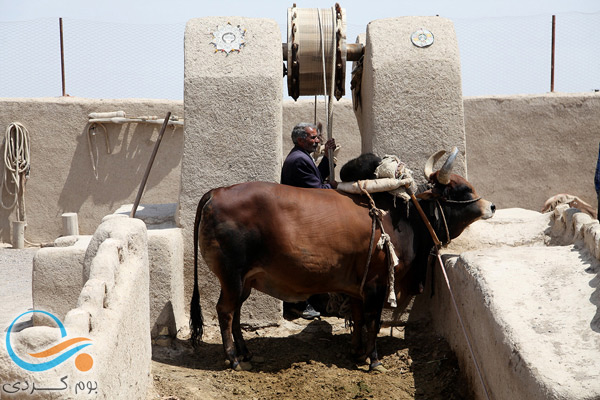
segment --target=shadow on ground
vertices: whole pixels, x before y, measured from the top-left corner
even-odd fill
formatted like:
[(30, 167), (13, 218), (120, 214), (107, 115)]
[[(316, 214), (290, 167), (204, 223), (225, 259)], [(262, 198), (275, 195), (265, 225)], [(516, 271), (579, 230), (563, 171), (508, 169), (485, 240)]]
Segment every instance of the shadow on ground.
[(459, 371), (456, 358), (445, 341), (434, 334), (431, 326), (425, 321), (409, 322), (404, 326), (394, 327), (394, 335), (390, 336), (390, 327), (383, 328), (377, 343), (380, 357), (388, 372), (381, 374), (368, 372), (368, 365), (356, 366), (350, 354), (350, 330), (334, 329), (330, 318), (310, 322), (298, 331), (282, 337), (269, 336), (269, 331), (244, 332), (248, 346), (258, 360), (253, 361), (252, 371), (234, 372), (225, 365), (222, 345), (219, 338), (201, 343), (195, 351), (187, 341), (177, 341), (170, 347), (154, 348), (153, 367), (155, 386), (160, 394), (183, 398), (227, 398), (235, 395), (239, 398), (281, 398), (308, 399), (319, 398), (342, 399), (383, 398), (408, 399), (472, 399), (471, 394)]

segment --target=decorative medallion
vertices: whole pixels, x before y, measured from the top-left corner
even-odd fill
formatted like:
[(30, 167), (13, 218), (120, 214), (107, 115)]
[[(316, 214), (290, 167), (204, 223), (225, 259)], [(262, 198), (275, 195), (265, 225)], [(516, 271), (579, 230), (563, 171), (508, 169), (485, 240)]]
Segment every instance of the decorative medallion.
[(421, 48), (426, 47), (432, 45), (434, 41), (434, 37), (432, 33), (428, 30), (421, 28), (413, 33), (411, 36), (411, 40), (414, 45)]
[(230, 53), (235, 51), (239, 52), (245, 44), (245, 36), (246, 30), (240, 27), (240, 25), (232, 26), (229, 21), (228, 24), (224, 26), (217, 26), (217, 30), (212, 33), (213, 39), (210, 43), (215, 46), (215, 52), (224, 52), (228, 55)]

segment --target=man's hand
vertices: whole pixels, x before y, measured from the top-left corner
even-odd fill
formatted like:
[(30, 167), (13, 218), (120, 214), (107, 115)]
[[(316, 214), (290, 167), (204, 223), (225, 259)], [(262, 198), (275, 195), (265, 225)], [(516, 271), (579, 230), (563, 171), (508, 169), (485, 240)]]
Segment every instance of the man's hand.
[(331, 139), (329, 139), (325, 144), (325, 155), (328, 155), (329, 153), (330, 148), (332, 151), (336, 149), (335, 139), (333, 138)]

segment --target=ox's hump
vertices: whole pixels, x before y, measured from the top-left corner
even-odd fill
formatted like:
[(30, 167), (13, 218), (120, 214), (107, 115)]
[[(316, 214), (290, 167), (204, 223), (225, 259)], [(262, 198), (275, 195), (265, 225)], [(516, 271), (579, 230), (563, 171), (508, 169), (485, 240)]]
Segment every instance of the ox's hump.
[(376, 179), (375, 172), (382, 160), (380, 157), (372, 153), (365, 153), (356, 158), (349, 161), (340, 169), (340, 179), (345, 182), (351, 182), (359, 180)]

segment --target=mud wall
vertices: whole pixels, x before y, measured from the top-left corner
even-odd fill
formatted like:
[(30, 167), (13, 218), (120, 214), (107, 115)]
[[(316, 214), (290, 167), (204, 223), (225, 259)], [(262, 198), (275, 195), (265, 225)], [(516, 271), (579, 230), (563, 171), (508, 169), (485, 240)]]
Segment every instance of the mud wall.
[(568, 193), (576, 195), (593, 206), (597, 206), (594, 185), (594, 175), (600, 138), (600, 128), (598, 122), (600, 115), (600, 93), (570, 94), (553, 93), (541, 95), (474, 97), (464, 99), (467, 148), (468, 177), (480, 194), (493, 201), (500, 208), (516, 207), (540, 211), (546, 199), (558, 193)]
[[(86, 282), (78, 298), (77, 307), (70, 310), (65, 317), (63, 327), (57, 322), (48, 319), (48, 326), (36, 326), (17, 331), (0, 332), (0, 339), (5, 342), (5, 335), (10, 335), (6, 341), (12, 345), (12, 353), (3, 346), (0, 350), (0, 382), (4, 383), (1, 396), (11, 393), (11, 398), (72, 399), (81, 398), (82, 392), (100, 399), (131, 398), (144, 398), (150, 385), (151, 351), (149, 311), (149, 280), (148, 247), (146, 226), (142, 221), (121, 216), (110, 216), (99, 226), (86, 251), (84, 265), (84, 278)], [(65, 345), (59, 356), (45, 355), (41, 363), (32, 357), (30, 353), (43, 352), (58, 342)], [(81, 347), (90, 346), (83, 351), (70, 345), (67, 336), (85, 342)], [(22, 390), (27, 385), (28, 391)]]
[[(169, 111), (183, 117), (183, 102), (139, 99), (99, 100), (65, 97), (38, 99), (0, 99), (0, 126), (3, 130), (12, 122), (19, 121), (28, 129), (31, 139), (31, 171), (25, 194), (27, 222), (26, 239), (31, 242), (50, 242), (62, 233), (61, 213), (78, 212), (80, 234), (92, 234), (104, 216), (111, 213), (123, 204), (133, 203), (161, 125), (127, 124), (106, 124), (111, 153), (107, 153), (103, 133), (98, 134), (91, 150), (98, 149), (98, 180), (94, 176), (87, 138), (88, 114), (94, 112), (124, 110), (128, 116), (155, 115), (162, 117)], [(555, 94), (540, 95), (473, 97), (464, 99), (468, 177), (481, 195), (491, 200), (500, 208), (518, 207), (539, 210), (547, 198), (558, 193), (571, 193), (594, 205), (596, 201), (593, 179), (598, 149), (598, 118), (600, 114), (600, 94)], [(142, 203), (175, 203), (179, 198), (183, 136), (183, 128), (167, 129), (147, 184)], [(361, 152), (360, 134), (350, 99), (334, 103), (334, 136), (342, 148), (338, 157), (338, 167)], [(312, 121), (314, 117), (314, 101), (304, 99), (297, 102), (284, 100), (282, 127), (282, 155), (286, 156), (292, 146), (290, 135), (292, 127), (299, 121)], [(0, 209), (0, 242), (11, 242), (11, 221), (15, 219), (14, 212)], [(318, 119), (324, 120), (324, 107), (320, 101), (317, 105)], [(423, 166), (409, 166), (418, 172)], [(5, 203), (11, 200), (4, 194)]]
[[(174, 115), (183, 116), (183, 102), (155, 100), (97, 100), (67, 97), (57, 98), (25, 99), (0, 99), (0, 126), (3, 132), (11, 122), (21, 122), (30, 134), (31, 168), (25, 195), (27, 227), (24, 238), (30, 242), (50, 242), (61, 235), (62, 227), (61, 214), (67, 212), (78, 213), (79, 228), (80, 234), (92, 234), (104, 216), (110, 214), (123, 204), (133, 203), (161, 127), (155, 124), (105, 124), (109, 141), (109, 154), (107, 150), (104, 132), (99, 128), (90, 148), (95, 158), (97, 153), (97, 180), (93, 170), (88, 141), (88, 115), (93, 112), (124, 111), (127, 116), (157, 116), (162, 119), (169, 110)], [(151, 173), (148, 179), (142, 203), (176, 203), (178, 198), (181, 156), (183, 143), (183, 126), (174, 129), (168, 127), (165, 133)], [(0, 208), (0, 242), (11, 243), (11, 221), (16, 220), (14, 210), (8, 211)], [(3, 190), (4, 203), (11, 201)]]

